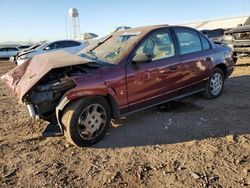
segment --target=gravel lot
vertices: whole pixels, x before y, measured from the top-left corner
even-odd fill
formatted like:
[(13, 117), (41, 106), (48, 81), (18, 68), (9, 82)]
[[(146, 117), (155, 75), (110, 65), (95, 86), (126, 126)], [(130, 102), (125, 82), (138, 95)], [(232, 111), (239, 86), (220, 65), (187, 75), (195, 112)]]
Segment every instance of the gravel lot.
[[(226, 82), (223, 95), (215, 100), (205, 100), (199, 94), (170, 104), (170, 108), (161, 111), (156, 107), (127, 117), (113, 123), (105, 138), (98, 144), (90, 148), (81, 148), (69, 145), (63, 137), (53, 138), (43, 138), (41, 134), (46, 124), (41, 121), (34, 121), (29, 118), (26, 107), (17, 103), (17, 99), (4, 84), (0, 82), (0, 165), (0, 187), (136, 187), (230, 187), (234, 188), (241, 187), (250, 187), (250, 59), (241, 59), (237, 64), (234, 72), (230, 79)], [(0, 61), (0, 76), (15, 66), (7, 61)]]

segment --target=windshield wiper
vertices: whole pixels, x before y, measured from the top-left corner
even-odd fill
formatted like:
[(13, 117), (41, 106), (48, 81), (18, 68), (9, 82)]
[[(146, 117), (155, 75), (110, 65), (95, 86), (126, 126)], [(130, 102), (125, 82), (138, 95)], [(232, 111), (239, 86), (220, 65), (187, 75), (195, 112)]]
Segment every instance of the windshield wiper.
[(97, 43), (95, 47), (89, 50), (87, 53), (90, 52), (88, 53), (92, 55), (92, 53), (93, 49), (94, 50), (99, 46), (105, 42), (113, 36), (111, 34), (110, 36), (103, 40)]
[(98, 59), (98, 58), (93, 52), (94, 48), (95, 49), (102, 44), (112, 37), (112, 35), (110, 35), (110, 36), (103, 40), (99, 42), (95, 45), (96, 46), (91, 49), (87, 51), (86, 52), (87, 55), (91, 55), (94, 59)]
[(94, 51), (90, 50), (86, 52), (88, 53), (86, 54), (90, 55), (95, 59), (97, 59), (97, 56), (92, 52)]

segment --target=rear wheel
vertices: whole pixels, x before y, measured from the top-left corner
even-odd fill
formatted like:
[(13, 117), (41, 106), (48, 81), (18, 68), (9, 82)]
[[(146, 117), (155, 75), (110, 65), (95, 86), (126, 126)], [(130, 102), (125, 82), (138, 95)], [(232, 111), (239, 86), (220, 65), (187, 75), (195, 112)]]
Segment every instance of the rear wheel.
[(100, 140), (105, 136), (105, 133), (110, 124), (111, 118), (111, 114), (110, 107), (107, 101), (102, 97), (88, 97), (83, 99), (72, 102), (69, 106), (67, 106), (62, 117), (62, 122), (64, 126), (65, 131), (65, 135), (68, 141), (73, 144), (82, 147), (86, 146), (90, 146), (94, 144)]
[(219, 68), (215, 68), (207, 83), (205, 90), (203, 93), (203, 96), (209, 99), (213, 99), (219, 97), (221, 94), (223, 90), (224, 86), (224, 72)]

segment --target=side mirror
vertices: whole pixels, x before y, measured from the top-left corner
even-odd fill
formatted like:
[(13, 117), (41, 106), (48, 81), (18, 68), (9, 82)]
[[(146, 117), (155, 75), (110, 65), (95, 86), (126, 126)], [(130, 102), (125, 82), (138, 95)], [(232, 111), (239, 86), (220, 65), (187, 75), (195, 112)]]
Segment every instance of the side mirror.
[(152, 60), (152, 56), (151, 55), (143, 54), (137, 54), (133, 57), (132, 62), (133, 63), (145, 63), (153, 61)]
[(44, 50), (50, 50), (50, 47), (48, 45), (45, 49), (44, 47)]

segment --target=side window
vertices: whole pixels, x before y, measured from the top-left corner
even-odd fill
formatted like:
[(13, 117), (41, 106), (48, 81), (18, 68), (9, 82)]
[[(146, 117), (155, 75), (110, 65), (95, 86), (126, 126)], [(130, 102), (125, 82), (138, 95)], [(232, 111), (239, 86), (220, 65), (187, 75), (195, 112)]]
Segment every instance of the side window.
[(165, 58), (170, 57), (175, 55), (174, 43), (169, 32), (169, 31), (164, 30), (166, 31), (159, 31), (152, 34), (147, 37), (141, 45), (140, 45), (135, 54), (142, 54), (151, 55), (153, 60), (156, 60)]
[(206, 38), (202, 35), (200, 35), (201, 40), (203, 49), (204, 50), (210, 49), (210, 44)]
[(80, 46), (81, 44), (81, 43), (74, 41), (68, 41), (68, 47)]
[(177, 36), (179, 43), (180, 49), (180, 53), (183, 54), (187, 54), (195, 52), (202, 51), (202, 47), (200, 39), (198, 33), (192, 30), (180, 28), (179, 28), (174, 29), (174, 30)]
[(0, 51), (0, 52), (4, 52), (5, 50), (5, 48), (1, 48)]
[(67, 46), (67, 42), (65, 41), (61, 41), (52, 43), (48, 46), (49, 48), (49, 50), (58, 49), (62, 48), (66, 48)]
[(56, 42), (56, 46), (55, 49), (66, 48), (68, 47), (68, 42), (66, 41), (58, 41), (60, 42)]
[(8, 51), (18, 51), (18, 49), (16, 48), (9, 48)]
[(49, 48), (49, 50), (51, 50), (55, 49), (56, 45), (56, 43), (52, 43), (50, 44), (46, 47), (44, 48)]

